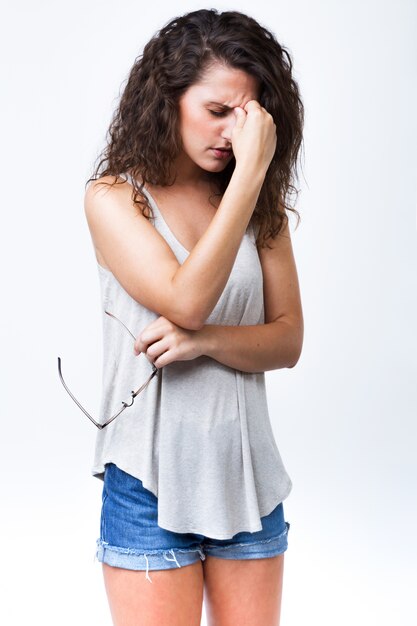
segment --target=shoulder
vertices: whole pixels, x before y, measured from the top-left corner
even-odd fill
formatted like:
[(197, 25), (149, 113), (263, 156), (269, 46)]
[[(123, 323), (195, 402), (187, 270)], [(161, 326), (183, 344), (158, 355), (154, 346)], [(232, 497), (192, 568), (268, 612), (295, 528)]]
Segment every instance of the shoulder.
[(101, 254), (106, 251), (107, 243), (103, 241), (103, 236), (110, 231), (119, 233), (129, 231), (138, 224), (147, 220), (138, 209), (137, 205), (133, 202), (132, 185), (123, 178), (111, 175), (113, 176), (104, 176), (89, 182), (86, 188), (84, 196), (84, 213), (97, 254), (100, 258), (102, 265), (107, 266)]
[(142, 214), (134, 200), (133, 187), (124, 177), (110, 175), (112, 176), (104, 176), (90, 182), (85, 190), (84, 199), (84, 207), (85, 215), (91, 229), (95, 229), (97, 224), (107, 217), (116, 220), (127, 218), (146, 219)]
[(84, 204), (86, 212), (94, 209), (94, 207), (105, 199), (110, 202), (122, 196), (124, 197), (129, 189), (131, 192), (131, 186), (124, 178), (113, 176), (104, 176), (89, 182), (85, 191), (84, 200)]

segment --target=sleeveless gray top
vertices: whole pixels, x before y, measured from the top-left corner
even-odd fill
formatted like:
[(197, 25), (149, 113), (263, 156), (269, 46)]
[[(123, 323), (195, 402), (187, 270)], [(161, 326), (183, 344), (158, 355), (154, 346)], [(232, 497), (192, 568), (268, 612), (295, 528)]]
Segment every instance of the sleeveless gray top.
[[(97, 433), (92, 475), (103, 480), (105, 464), (111, 462), (138, 479), (158, 498), (158, 526), (179, 533), (195, 533), (218, 539), (228, 539), (242, 531), (254, 532), (262, 529), (261, 517), (269, 514), (291, 492), (292, 482), (284, 466), (274, 438), (268, 411), (264, 373), (247, 373), (227, 366), (206, 355), (191, 360), (173, 362), (159, 369), (148, 385), (113, 422)], [(133, 351), (134, 340), (118, 321), (106, 314), (105, 309), (117, 316), (135, 336), (161, 315), (144, 307), (126, 292), (112, 273), (97, 263), (101, 290), (103, 341), (102, 395), (98, 420), (103, 422), (120, 410), (123, 402), (130, 403), (131, 391), (139, 389), (152, 372), (152, 365), (144, 354), (136, 356)], [(263, 278), (253, 227), (249, 224), (242, 241), (227, 283), (206, 323), (224, 325), (255, 325), (264, 323)], [(170, 246), (181, 265), (189, 253), (173, 235), (149, 192), (144, 189), (155, 215), (154, 225)], [(131, 182), (130, 174), (122, 176)]]

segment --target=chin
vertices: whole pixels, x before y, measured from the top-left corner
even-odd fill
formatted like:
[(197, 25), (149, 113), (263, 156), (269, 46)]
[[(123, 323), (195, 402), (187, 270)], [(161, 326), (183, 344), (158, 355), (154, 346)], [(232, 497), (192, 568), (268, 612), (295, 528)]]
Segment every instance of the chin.
[(233, 159), (227, 159), (223, 160), (215, 160), (211, 161), (208, 165), (202, 167), (207, 171), (210, 171), (215, 172), (222, 171), (231, 163)]

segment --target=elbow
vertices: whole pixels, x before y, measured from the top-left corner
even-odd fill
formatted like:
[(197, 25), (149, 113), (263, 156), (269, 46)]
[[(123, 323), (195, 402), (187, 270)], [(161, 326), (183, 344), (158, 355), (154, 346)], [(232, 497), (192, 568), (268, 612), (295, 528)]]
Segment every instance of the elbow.
[(207, 311), (203, 311), (199, 308), (195, 306), (186, 307), (187, 312), (185, 316), (186, 328), (192, 330), (201, 330), (205, 324), (207, 319), (208, 315)]
[(167, 316), (171, 321), (185, 329), (190, 330), (201, 330), (205, 324), (205, 321), (209, 314), (204, 308), (204, 302), (199, 302), (192, 290), (188, 288), (179, 290), (174, 286), (169, 292), (165, 293), (164, 301), (164, 308), (169, 310)]
[(300, 346), (296, 353), (295, 357), (291, 362), (291, 364), (287, 366), (290, 369), (296, 366), (300, 358), (302, 350), (302, 347)]
[(196, 307), (192, 306), (189, 302), (179, 302), (180, 298), (170, 298), (153, 309), (156, 312), (178, 326), (187, 330), (200, 330), (204, 325), (203, 316), (196, 311)]
[(195, 317), (191, 315), (185, 315), (184, 312), (178, 315), (178, 312), (168, 311), (165, 316), (168, 319), (175, 324), (186, 330), (200, 330), (204, 325)]
[(293, 368), (298, 362), (301, 356), (304, 338), (304, 327), (302, 317), (301, 322), (295, 326), (294, 331), (292, 343), (293, 348), (292, 353), (293, 351), (293, 358), (291, 359), (291, 363), (287, 368)]
[(189, 327), (193, 330), (201, 330), (205, 325), (208, 317), (210, 313), (206, 311), (206, 312), (202, 313), (202, 312), (193, 311), (190, 316), (189, 321)]
[(195, 304), (192, 298), (186, 293), (180, 292), (176, 289), (164, 289), (162, 301), (156, 304), (154, 310), (181, 328), (188, 330), (198, 330), (201, 328), (200, 317), (197, 313)]
[(203, 328), (204, 324), (205, 323), (201, 323), (201, 321), (195, 317), (191, 317), (184, 321), (186, 321), (186, 325), (182, 327), (191, 330), (200, 330)]
[(175, 310), (170, 312), (167, 317), (176, 324), (187, 330), (199, 330), (203, 327), (205, 322), (202, 321), (201, 316), (200, 317), (194, 309), (181, 308), (181, 310)]

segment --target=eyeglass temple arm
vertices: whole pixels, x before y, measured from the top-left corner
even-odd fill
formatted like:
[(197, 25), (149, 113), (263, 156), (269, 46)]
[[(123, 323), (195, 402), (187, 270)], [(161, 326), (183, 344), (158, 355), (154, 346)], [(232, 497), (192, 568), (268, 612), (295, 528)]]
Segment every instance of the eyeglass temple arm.
[(62, 358), (58, 357), (58, 369), (60, 378), (63, 385), (66, 390), (73, 400), (77, 405), (90, 420), (99, 428), (102, 426), (97, 422), (94, 419), (83, 407), (78, 401), (72, 393), (66, 384), (63, 378), (61, 368), (61, 359)]
[(130, 403), (122, 402), (122, 409), (103, 424), (98, 423), (84, 408), (70, 391), (63, 378), (61, 368), (61, 359), (62, 358), (58, 357), (58, 365), (59, 375), (62, 383), (64, 387), (68, 393), (77, 405), (90, 420), (95, 424), (97, 428), (102, 429), (112, 422), (125, 408), (132, 406), (135, 398), (150, 382), (154, 376), (158, 373), (158, 368), (152, 364), (153, 370), (147, 381), (136, 391), (131, 391), (131, 395), (132, 399)]
[(113, 318), (119, 322), (127, 331), (132, 337), (135, 341), (136, 339), (136, 338), (133, 334), (122, 321), (109, 311), (105, 310), (105, 313)]
[[(73, 400), (88, 418), (94, 423), (97, 428), (102, 429), (112, 422), (125, 408), (132, 406), (135, 398), (149, 383), (153, 377), (157, 374), (160, 368), (157, 368), (152, 362), (152, 373), (146, 382), (136, 391), (131, 391), (132, 399), (131, 403), (129, 404), (122, 402), (122, 409), (103, 424), (98, 423), (82, 406), (69, 389), (63, 378), (61, 368), (61, 358), (58, 356), (58, 370), (61, 381), (64, 387)], [(122, 321), (109, 311), (105, 310), (106, 315), (107, 314), (119, 322), (127, 331), (135, 341), (136, 338), (133, 334)]]

